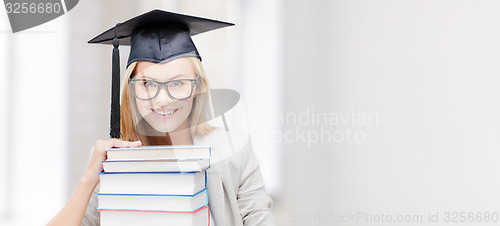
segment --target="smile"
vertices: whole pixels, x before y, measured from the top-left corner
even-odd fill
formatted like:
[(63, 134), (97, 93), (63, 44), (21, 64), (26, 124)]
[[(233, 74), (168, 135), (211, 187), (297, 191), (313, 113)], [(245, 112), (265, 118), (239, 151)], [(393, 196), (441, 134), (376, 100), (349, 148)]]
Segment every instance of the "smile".
[(167, 118), (171, 117), (174, 113), (178, 111), (178, 109), (151, 109), (156, 115), (162, 118)]

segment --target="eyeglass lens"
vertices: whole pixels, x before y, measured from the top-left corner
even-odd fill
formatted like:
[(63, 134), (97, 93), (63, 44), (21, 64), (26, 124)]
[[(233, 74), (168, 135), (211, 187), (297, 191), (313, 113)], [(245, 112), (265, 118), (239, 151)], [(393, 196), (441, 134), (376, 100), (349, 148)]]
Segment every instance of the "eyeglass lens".
[[(165, 86), (165, 83), (161, 83), (153, 80), (142, 79), (140, 80), (135, 80), (133, 84), (135, 93), (137, 98), (142, 99), (153, 99), (158, 94), (160, 86)], [(184, 99), (190, 97), (192, 93), (193, 84), (193, 80), (183, 79), (175, 80), (166, 82), (166, 87), (171, 97), (175, 99)]]

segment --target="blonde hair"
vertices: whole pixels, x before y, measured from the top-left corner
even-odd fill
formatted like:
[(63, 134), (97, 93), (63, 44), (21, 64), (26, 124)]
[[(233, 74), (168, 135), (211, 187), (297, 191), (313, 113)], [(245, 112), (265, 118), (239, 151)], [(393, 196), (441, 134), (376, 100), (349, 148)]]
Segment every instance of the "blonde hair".
[[(196, 93), (194, 94), (193, 105), (190, 116), (190, 131), (192, 136), (197, 135), (204, 135), (212, 132), (215, 128), (206, 123), (204, 123), (206, 114), (205, 110), (208, 102), (207, 95), (194, 95), (197, 93), (209, 93), (208, 85), (203, 68), (199, 59), (195, 57), (187, 57), (192, 61), (195, 71), (198, 75), (198, 79), (196, 83)], [(121, 134), (123, 140), (133, 141), (141, 140), (143, 145), (155, 145), (151, 137), (143, 135), (137, 132), (133, 122), (133, 117), (131, 103), (135, 103), (130, 100), (131, 96), (129, 92), (129, 81), (136, 67), (137, 62), (133, 62), (127, 67), (126, 76), (123, 83), (123, 86), (121, 102)]]

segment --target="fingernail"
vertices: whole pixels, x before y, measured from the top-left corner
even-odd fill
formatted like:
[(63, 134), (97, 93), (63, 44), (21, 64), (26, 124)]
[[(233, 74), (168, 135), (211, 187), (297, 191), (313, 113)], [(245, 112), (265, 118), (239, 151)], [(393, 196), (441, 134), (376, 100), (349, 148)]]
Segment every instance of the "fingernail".
[(134, 141), (136, 142), (132, 142), (135, 143), (141, 143), (141, 141)]

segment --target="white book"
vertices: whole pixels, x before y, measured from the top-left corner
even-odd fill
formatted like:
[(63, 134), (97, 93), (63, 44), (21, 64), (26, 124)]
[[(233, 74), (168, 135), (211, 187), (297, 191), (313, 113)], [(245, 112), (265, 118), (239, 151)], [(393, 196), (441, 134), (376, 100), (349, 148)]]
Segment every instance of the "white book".
[(164, 159), (203, 159), (210, 158), (211, 154), (211, 147), (207, 146), (181, 145), (160, 145), (156, 146), (143, 146), (135, 148), (111, 148), (107, 149), (107, 160), (141, 160)]
[(207, 226), (210, 222), (209, 209), (208, 205), (191, 212), (156, 211), (146, 211), (124, 210), (114, 210), (100, 209), (100, 216), (101, 226), (132, 226), (145, 225), (149, 226), (164, 225), (187, 226)]
[(138, 173), (100, 173), (100, 188), (99, 193), (106, 194), (157, 194), (180, 195), (193, 195), (206, 188), (206, 171), (200, 172), (189, 172), (185, 173), (177, 172), (160, 172)]
[(197, 172), (205, 170), (209, 168), (210, 163), (210, 159), (207, 158), (203, 159), (165, 159), (143, 160), (109, 160), (103, 161), (103, 167), (105, 172)]
[(160, 195), (142, 194), (144, 195), (136, 194), (106, 194), (98, 193), (98, 209), (130, 210), (155, 211), (172, 211), (191, 212), (204, 206), (208, 205), (208, 191), (205, 189), (193, 195)]

